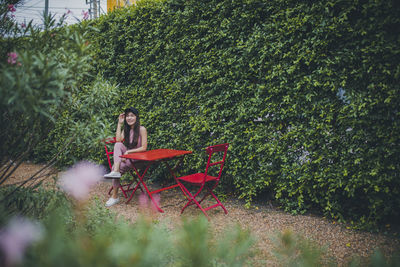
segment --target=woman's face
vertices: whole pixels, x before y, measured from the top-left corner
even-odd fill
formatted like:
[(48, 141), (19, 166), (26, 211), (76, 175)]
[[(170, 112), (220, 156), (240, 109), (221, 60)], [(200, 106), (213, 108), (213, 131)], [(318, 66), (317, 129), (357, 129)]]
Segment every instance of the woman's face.
[(125, 119), (127, 123), (129, 126), (133, 126), (135, 124), (137, 116), (136, 118), (136, 115), (131, 112), (129, 112), (125, 115)]

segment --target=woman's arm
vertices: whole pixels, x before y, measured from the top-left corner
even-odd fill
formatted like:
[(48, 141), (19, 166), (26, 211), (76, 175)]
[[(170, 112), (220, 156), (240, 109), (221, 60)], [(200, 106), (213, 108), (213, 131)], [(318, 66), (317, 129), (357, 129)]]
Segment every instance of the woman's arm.
[(131, 149), (126, 151), (125, 154), (133, 153), (138, 152), (142, 152), (147, 150), (147, 131), (145, 127), (141, 126), (140, 129), (141, 146), (137, 148)]
[(123, 122), (124, 124), (125, 117), (124, 113), (122, 113), (119, 115), (117, 128), (116, 133), (116, 141), (118, 142), (122, 142), (124, 139)]

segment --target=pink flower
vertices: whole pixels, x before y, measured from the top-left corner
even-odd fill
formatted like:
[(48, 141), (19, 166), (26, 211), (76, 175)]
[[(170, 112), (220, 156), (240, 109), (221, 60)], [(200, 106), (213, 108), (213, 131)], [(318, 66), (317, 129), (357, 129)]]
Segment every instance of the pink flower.
[(25, 23), (21, 23), (21, 27), (24, 28), (26, 28), (26, 24)]
[(15, 52), (11, 52), (7, 54), (8, 57), (7, 62), (12, 65), (16, 64), (17, 62), (18, 54)]
[(83, 161), (76, 164), (62, 175), (60, 181), (61, 188), (66, 192), (71, 195), (78, 200), (85, 200), (88, 196), (91, 187), (101, 180), (105, 172), (105, 168), (93, 163)]
[(87, 11), (82, 10), (83, 20), (87, 20), (89, 17), (89, 12)]
[(0, 230), (0, 249), (2, 250), (5, 257), (6, 266), (10, 266), (19, 263), (23, 259), (23, 255), (26, 248), (32, 243), (38, 241), (42, 238), (43, 234), (43, 229), (39, 224), (22, 217), (13, 217), (8, 223), (6, 227)]
[(67, 9), (66, 15), (68, 15), (72, 13), (70, 9)]
[(13, 12), (17, 11), (16, 10), (14, 5), (13, 4), (9, 4), (8, 7), (8, 11)]

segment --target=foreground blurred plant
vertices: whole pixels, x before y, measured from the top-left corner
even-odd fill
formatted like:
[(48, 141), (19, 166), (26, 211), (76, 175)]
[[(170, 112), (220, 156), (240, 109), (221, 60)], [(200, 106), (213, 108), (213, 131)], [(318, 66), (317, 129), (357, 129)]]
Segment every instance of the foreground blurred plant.
[[(307, 239), (289, 230), (282, 231), (284, 232), (279, 233), (272, 238), (273, 244), (274, 245), (273, 254), (276, 258), (281, 266), (311, 267), (315, 266), (338, 266), (332, 257), (328, 256), (326, 249), (320, 246), (315, 242)], [(353, 257), (353, 260), (348, 262), (343, 266), (359, 267), (363, 266), (378, 267), (400, 266), (400, 254), (395, 253), (389, 257), (385, 257), (379, 249), (375, 249), (374, 253), (370, 257), (361, 259), (358, 257)]]
[(72, 200), (72, 205), (67, 202), (58, 202), (62, 205), (52, 206), (53, 210), (48, 210), (48, 216), (42, 218), (45, 230), (42, 240), (28, 249), (26, 257), (21, 258), (21, 264), (28, 266), (167, 266), (216, 266), (242, 266), (248, 260), (253, 240), (249, 232), (236, 228), (221, 236), (221, 242), (211, 242), (210, 226), (205, 218), (201, 217), (195, 220), (188, 220), (183, 223), (183, 227), (173, 231), (169, 230), (164, 224), (159, 224), (148, 218), (146, 209), (152, 210), (151, 202), (141, 196), (142, 214), (134, 224), (129, 223), (122, 218), (117, 219), (115, 215), (105, 208), (97, 199), (94, 205), (86, 201), (91, 187), (101, 178), (103, 167), (87, 162), (81, 162), (74, 165), (62, 175), (59, 183), (62, 190), (73, 198), (62, 198), (66, 200)]
[[(235, 236), (234, 243), (225, 242), (224, 244), (212, 245), (209, 239), (190, 239), (184, 238), (190, 236), (207, 235), (208, 227), (208, 222), (201, 219), (185, 222), (184, 227), (172, 232), (163, 225), (154, 224), (141, 217), (133, 225), (121, 220), (111, 221), (112, 216), (91, 232), (85, 232), (83, 225), (78, 225), (71, 231), (67, 228), (65, 222), (59, 221), (60, 215), (54, 215), (46, 224), (47, 233), (45, 237), (38, 245), (31, 249), (29, 255), (25, 260), (24, 264), (31, 266), (61, 266), (95, 266), (219, 266), (243, 266), (249, 258), (252, 239), (246, 234), (234, 232), (228, 232), (220, 238), (225, 239)], [(236, 247), (246, 248), (239, 253)], [(174, 236), (178, 236), (178, 241), (174, 242)], [(195, 227), (200, 225), (206, 226), (199, 229)], [(237, 237), (238, 236), (246, 236), (245, 240)], [(187, 245), (182, 252), (182, 244)], [(227, 253), (223, 255), (218, 254), (222, 251)]]
[(186, 220), (183, 225), (182, 230), (177, 233), (178, 237), (176, 245), (177, 261), (175, 266), (244, 266), (253, 254), (251, 248), (255, 241), (248, 230), (243, 230), (238, 227), (229, 229), (225, 234), (218, 238), (218, 241), (213, 244), (212, 228), (205, 217), (202, 216), (194, 220)]
[(7, 226), (0, 230), (0, 248), (1, 254), (3, 258), (0, 257), (0, 262), (6, 266), (11, 266), (19, 263), (22, 261), (25, 249), (32, 243), (42, 239), (43, 231), (40, 225), (29, 220), (23, 217), (14, 217), (8, 222)]
[(278, 260), (282, 266), (297, 266), (301, 267), (322, 266), (330, 266), (334, 264), (331, 261), (327, 260), (324, 254), (324, 249), (320, 247), (316, 244), (288, 230), (278, 234), (272, 238), (273, 243), (275, 247), (273, 253)]

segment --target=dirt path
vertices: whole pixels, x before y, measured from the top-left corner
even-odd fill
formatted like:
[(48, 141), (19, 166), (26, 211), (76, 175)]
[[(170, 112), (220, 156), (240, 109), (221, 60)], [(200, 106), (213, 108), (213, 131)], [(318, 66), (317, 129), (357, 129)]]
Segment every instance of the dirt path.
[[(313, 240), (319, 245), (327, 247), (328, 256), (332, 257), (339, 266), (344, 266), (354, 256), (365, 258), (372, 254), (375, 248), (379, 248), (387, 255), (400, 251), (400, 241), (399, 237), (363, 232), (349, 229), (344, 225), (320, 217), (307, 215), (298, 215), (294, 216), (270, 206), (260, 207), (256, 209), (246, 209), (236, 200), (229, 200), (224, 202), (228, 212), (227, 216), (221, 209), (213, 209), (209, 211), (210, 221), (217, 236), (231, 226), (238, 224), (243, 228), (249, 229), (256, 238), (256, 255), (253, 262), (254, 266), (275, 266), (276, 262), (271, 253), (273, 246), (271, 239), (276, 233), (288, 230), (302, 234), (305, 238)], [(184, 217), (194, 217), (200, 215), (201, 211), (192, 206), (186, 209), (182, 217), (180, 211), (186, 201), (178, 189), (161, 192), (160, 205), (165, 212), (152, 214), (153, 218), (173, 229), (179, 226)], [(141, 211), (138, 202), (138, 198), (136, 195), (129, 204), (122, 202), (109, 208), (129, 220), (133, 222)], [(20, 181), (29, 174), (37, 170), (41, 165), (24, 164), (6, 183), (15, 183)], [(107, 180), (95, 186), (91, 192), (91, 198), (99, 198), (104, 204), (108, 198), (107, 192), (111, 185)], [(124, 198), (121, 193), (121, 200)], [(158, 188), (154, 185), (154, 189)]]

